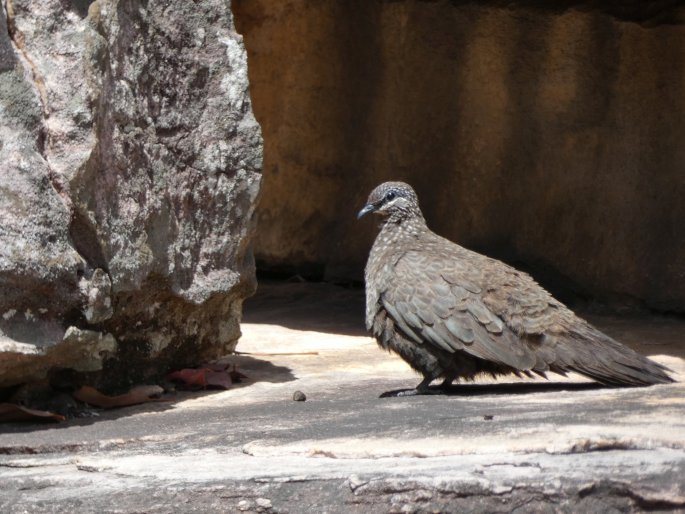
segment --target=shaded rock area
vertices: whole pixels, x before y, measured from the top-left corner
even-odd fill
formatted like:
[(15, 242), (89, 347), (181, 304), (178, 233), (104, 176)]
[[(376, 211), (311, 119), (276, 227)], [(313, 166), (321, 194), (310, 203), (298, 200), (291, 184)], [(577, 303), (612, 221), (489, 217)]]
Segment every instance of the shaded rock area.
[(466, 246), (530, 269), (547, 287), (619, 304), (685, 313), (685, 174), (685, 97), (682, 93), (685, 64), (685, 11), (682, 2), (557, 1), (410, 1), (328, 2), (241, 0), (234, 2), (237, 26), (245, 38), (255, 113), (265, 133), (265, 185), (259, 209), (261, 228), (256, 238), (256, 256), (263, 269), (340, 280), (359, 280), (373, 234), (372, 223), (358, 224), (353, 217), (374, 185), (388, 179), (405, 180), (416, 188), (429, 224), (435, 231)]
[[(612, 335), (671, 368), (680, 383), (643, 388), (604, 389), (579, 378), (483, 380), (455, 386), (447, 397), (377, 398), (384, 390), (415, 386), (419, 379), (399, 358), (383, 352), (359, 329), (363, 310), (363, 292), (321, 284), (264, 284), (255, 298), (246, 303), (240, 354), (229, 357), (249, 379), (223, 393), (179, 393), (178, 401), (103, 412), (99, 417), (73, 420), (57, 425), (4, 425), (0, 440), (0, 509), (4, 512), (240, 512), (478, 512), (567, 512), (608, 513), (650, 511), (679, 512), (685, 509), (685, 400), (682, 320), (655, 316), (637, 318), (593, 316), (592, 321)], [(294, 391), (304, 392), (307, 401), (293, 401)]]
[(166, 371), (170, 366), (191, 365), (232, 351), (237, 341), (242, 300), (255, 289), (254, 262), (249, 244), (254, 227), (253, 212), (261, 181), (262, 132), (251, 112), (243, 38), (235, 32), (230, 4), (218, 0), (199, 3), (113, 0), (81, 2), (10, 0), (1, 6), (5, 29), (0, 30), (0, 360), (0, 387), (45, 377), (51, 369), (67, 368), (88, 374), (105, 367), (105, 372), (86, 379), (112, 389)]

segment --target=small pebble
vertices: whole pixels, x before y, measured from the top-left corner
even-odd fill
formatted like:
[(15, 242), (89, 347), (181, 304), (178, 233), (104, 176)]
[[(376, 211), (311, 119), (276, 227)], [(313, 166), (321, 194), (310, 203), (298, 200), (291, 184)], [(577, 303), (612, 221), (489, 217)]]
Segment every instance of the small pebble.
[(272, 503), (269, 499), (263, 498), (258, 498), (255, 500), (256, 506), (257, 504), (258, 509), (271, 509), (272, 505)]
[(306, 401), (306, 395), (301, 391), (298, 390), (293, 393), (293, 400), (296, 401)]

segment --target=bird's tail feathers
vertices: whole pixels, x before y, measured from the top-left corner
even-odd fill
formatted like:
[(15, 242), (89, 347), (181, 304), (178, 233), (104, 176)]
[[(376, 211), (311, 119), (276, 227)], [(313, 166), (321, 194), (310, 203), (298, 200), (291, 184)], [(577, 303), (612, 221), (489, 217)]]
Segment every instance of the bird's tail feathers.
[(667, 374), (670, 369), (644, 356), (621, 344), (593, 327), (589, 326), (581, 333), (571, 333), (563, 346), (566, 351), (561, 350), (559, 357), (564, 369), (582, 374), (600, 383), (611, 386), (647, 386), (657, 384), (671, 383), (676, 381)]

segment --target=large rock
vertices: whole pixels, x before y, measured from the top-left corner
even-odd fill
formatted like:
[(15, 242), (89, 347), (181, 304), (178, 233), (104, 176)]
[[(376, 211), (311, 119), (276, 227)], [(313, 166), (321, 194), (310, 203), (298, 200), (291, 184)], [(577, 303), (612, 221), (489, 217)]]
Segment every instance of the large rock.
[(166, 371), (171, 366), (190, 365), (231, 351), (237, 341), (242, 300), (255, 289), (254, 264), (249, 242), (254, 228), (253, 212), (261, 181), (261, 133), (250, 108), (245, 49), (234, 27), (230, 4), (218, 0), (199, 3), (114, 1), (76, 2), (13, 0), (4, 11), (10, 34), (0, 33), (0, 218), (0, 386), (43, 377), (54, 367), (89, 372), (106, 369), (90, 379), (109, 387)]
[(449, 2), (324, 2), (252, 0), (235, 2), (236, 18), (248, 50), (253, 102), (265, 135), (265, 185), (259, 209), (260, 229), (256, 239), (256, 256), (268, 268), (346, 279), (359, 278), (374, 230), (371, 223), (357, 224), (353, 217), (374, 185), (391, 177), (414, 184), (431, 227), (467, 246), (563, 278), (577, 291), (607, 300), (640, 301), (659, 309), (685, 312), (685, 179), (685, 96), (682, 89), (685, 64), (685, 9), (676, 2)]

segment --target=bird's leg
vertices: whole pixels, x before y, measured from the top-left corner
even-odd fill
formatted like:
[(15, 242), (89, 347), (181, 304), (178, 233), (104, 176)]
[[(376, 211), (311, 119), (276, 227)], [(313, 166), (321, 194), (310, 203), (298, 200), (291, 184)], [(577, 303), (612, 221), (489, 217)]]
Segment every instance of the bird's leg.
[(426, 377), (418, 384), (414, 390), (416, 395), (428, 394), (432, 394), (432, 391), (429, 386), (433, 380), (431, 376)]
[(452, 382), (455, 380), (456, 376), (454, 375), (447, 375), (438, 387), (442, 391), (446, 392), (450, 390), (452, 386)]

